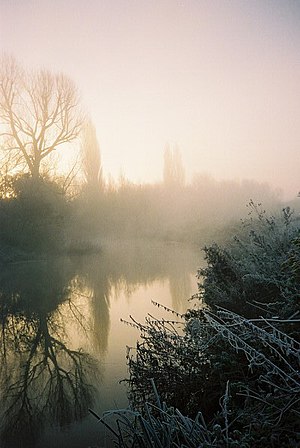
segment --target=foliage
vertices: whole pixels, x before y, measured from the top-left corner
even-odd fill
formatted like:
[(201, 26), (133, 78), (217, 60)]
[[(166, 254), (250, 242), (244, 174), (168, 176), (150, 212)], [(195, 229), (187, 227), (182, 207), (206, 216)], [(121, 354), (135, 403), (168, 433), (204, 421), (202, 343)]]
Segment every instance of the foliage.
[[(104, 414), (101, 420), (112, 432), (116, 439), (116, 447), (165, 447), (169, 446), (194, 447), (235, 447), (290, 447), (297, 446), (300, 440), (300, 434), (298, 430), (300, 379), (299, 371), (300, 343), (278, 329), (283, 323), (265, 319), (251, 320), (226, 310), (220, 310), (216, 313), (206, 310), (187, 312), (185, 332), (181, 335), (176, 323), (149, 318), (144, 326), (133, 321), (129, 324), (138, 327), (141, 332), (142, 342), (138, 344), (136, 356), (128, 355), (130, 374), (130, 409), (113, 411)], [(158, 384), (159, 398), (154, 385)], [(289, 325), (295, 324), (290, 320)]]
[(36, 180), (26, 176), (19, 176), (14, 178), (13, 185), (14, 197), (8, 200), (4, 199), (0, 201), (0, 214), (1, 218), (0, 239), (3, 245), (28, 252), (48, 252), (52, 253), (62, 249), (65, 243), (65, 227), (69, 218), (68, 213), (68, 205), (64, 194), (56, 183), (46, 180)]
[(238, 312), (249, 315), (277, 316), (281, 318), (288, 318), (293, 314), (299, 312), (299, 302), (300, 286), (299, 282), (300, 246), (299, 219), (295, 218), (289, 208), (283, 208), (281, 215), (268, 217), (265, 211), (251, 201), (249, 205), (250, 211), (250, 217), (242, 223), (241, 231), (225, 248), (215, 244), (204, 248), (208, 267), (199, 270), (198, 277), (204, 280), (200, 287), (205, 303), (211, 306), (221, 305)]
[(108, 185), (96, 194), (86, 188), (73, 204), (78, 226), (87, 235), (91, 234), (96, 238), (117, 238), (122, 239), (139, 238), (164, 241), (181, 241), (203, 245), (213, 239), (219, 241), (223, 240), (225, 231), (242, 216), (246, 215), (245, 204), (251, 195), (264, 198), (267, 208), (278, 207), (278, 200), (273, 192), (265, 186), (256, 183), (221, 182), (204, 178), (187, 185), (167, 185), (162, 183), (152, 184), (134, 184), (124, 180), (118, 185)]
[[(161, 447), (170, 446), (191, 447), (196, 446), (219, 447), (227, 446), (260, 447), (294, 447), (300, 442), (300, 433), (297, 428), (300, 414), (299, 398), (300, 386), (299, 364), (300, 343), (279, 329), (281, 325), (295, 326), (295, 321), (278, 322), (274, 319), (246, 319), (230, 311), (220, 310), (216, 313), (206, 310), (190, 311), (184, 316), (186, 320), (185, 332), (181, 335), (174, 323), (149, 318), (145, 325), (133, 323), (141, 332), (142, 342), (137, 345), (136, 356), (128, 355), (130, 374), (130, 400), (133, 410), (117, 411), (104, 415), (103, 420), (117, 435), (117, 447)], [(153, 382), (157, 385), (161, 398), (169, 405), (163, 404), (161, 408), (157, 403), (157, 395), (153, 389)], [(184, 418), (182, 414), (192, 416)]]
[[(300, 442), (299, 422), (300, 412), (299, 395), (300, 391), (299, 270), (300, 265), (298, 220), (293, 217), (289, 209), (284, 209), (280, 217), (269, 217), (251, 201), (251, 217), (244, 222), (238, 236), (224, 247), (214, 245), (206, 249), (208, 267), (198, 273), (206, 276), (196, 297), (201, 299), (200, 306), (170, 320), (147, 317), (144, 325), (132, 319), (127, 323), (138, 329), (141, 335), (135, 351), (130, 348), (127, 355), (130, 376), (128, 380), (131, 411), (115, 411), (103, 417), (102, 421), (112, 429), (116, 438), (116, 447), (154, 447), (167, 446), (190, 447), (196, 446), (223, 447), (297, 447)], [(157, 387), (160, 401), (168, 404), (158, 405), (158, 397), (153, 385)], [(221, 308), (224, 302), (230, 309)], [(253, 209), (258, 219), (253, 219)]]
[(12, 198), (15, 197), (14, 182), (15, 184), (15, 176), (7, 174), (5, 175), (0, 177), (0, 200), (7, 200)]
[[(234, 440), (228, 436), (228, 431), (222, 431), (221, 426), (218, 424), (208, 427), (200, 411), (194, 419), (185, 416), (177, 409), (167, 406), (165, 402), (162, 403), (153, 380), (151, 380), (151, 384), (156, 400), (155, 404), (146, 402), (142, 413), (129, 409), (114, 411), (107, 411), (101, 419), (94, 411), (90, 410), (93, 415), (110, 430), (117, 446), (124, 448), (134, 447), (157, 448), (180, 447), (196, 448), (200, 447), (240, 447), (239, 440)], [(227, 404), (229, 390), (227, 385), (225, 396), (222, 398), (223, 406), (222, 413), (225, 423), (227, 420)]]
[(103, 189), (103, 177), (101, 160), (100, 149), (99, 144), (97, 139), (96, 130), (91, 120), (86, 120), (82, 128), (81, 139), (81, 151), (82, 155), (83, 171), (85, 179), (85, 188), (93, 194), (96, 194)]
[(168, 145), (167, 145), (164, 152), (164, 165), (163, 174), (164, 184), (168, 187), (172, 187), (174, 188), (183, 186), (185, 182), (185, 175), (184, 168), (182, 163), (181, 154), (177, 145), (175, 147), (172, 151)]

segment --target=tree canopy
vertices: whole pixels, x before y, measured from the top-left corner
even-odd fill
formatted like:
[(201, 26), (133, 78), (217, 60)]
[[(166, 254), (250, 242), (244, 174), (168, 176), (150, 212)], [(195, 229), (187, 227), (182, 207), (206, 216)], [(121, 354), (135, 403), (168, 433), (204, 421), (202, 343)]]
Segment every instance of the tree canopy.
[(63, 74), (55, 74), (47, 70), (25, 71), (12, 57), (2, 56), (0, 67), (0, 134), (4, 141), (3, 148), (15, 156), (16, 164), (20, 164), (29, 171), (32, 177), (38, 179), (40, 175), (42, 162), (61, 145), (71, 142), (77, 138), (80, 132), (82, 123), (82, 116), (79, 106), (79, 99), (77, 90), (72, 80)]

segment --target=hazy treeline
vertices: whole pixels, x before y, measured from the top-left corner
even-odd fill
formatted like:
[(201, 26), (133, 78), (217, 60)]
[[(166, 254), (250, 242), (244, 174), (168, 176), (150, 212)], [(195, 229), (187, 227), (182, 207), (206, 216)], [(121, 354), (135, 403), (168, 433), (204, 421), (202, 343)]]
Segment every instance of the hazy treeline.
[(137, 185), (126, 181), (119, 185), (109, 187), (100, 193), (89, 196), (83, 192), (74, 202), (74, 208), (77, 215), (75, 222), (80, 224), (80, 231), (88, 236), (92, 234), (98, 237), (143, 238), (194, 242), (201, 243), (208, 239), (221, 237), (222, 228), (233, 223), (247, 213), (246, 205), (250, 199), (262, 202), (266, 208), (273, 208), (279, 203), (279, 199), (273, 191), (266, 185), (251, 181), (217, 181), (209, 176), (197, 175), (191, 184), (183, 185), (178, 184), (168, 185), (164, 183)]
[(2, 248), (11, 247), (29, 252), (53, 252), (70, 250), (85, 251), (102, 245), (105, 239), (130, 239), (134, 238), (192, 242), (202, 245), (209, 240), (222, 238), (225, 227), (231, 225), (247, 213), (246, 204), (252, 199), (263, 203), (266, 208), (271, 209), (279, 205), (279, 197), (266, 185), (251, 181), (218, 181), (208, 176), (198, 174), (190, 184), (171, 183), (143, 184), (139, 185), (123, 180), (115, 184), (106, 184), (102, 177), (93, 184), (83, 180), (77, 190), (65, 188), (66, 178), (52, 178), (45, 176), (35, 180), (28, 174), (8, 175), (1, 176), (2, 182), (0, 205), (0, 236)]
[[(217, 181), (206, 175), (196, 175), (191, 183), (187, 183), (179, 147), (172, 148), (167, 145), (164, 152), (163, 181), (156, 184), (134, 184), (123, 178), (116, 182), (107, 182), (103, 174), (100, 149), (94, 125), (82, 112), (76, 87), (68, 77), (43, 70), (24, 70), (12, 57), (4, 56), (0, 62), (0, 143), (1, 153), (0, 176), (0, 237), (2, 254), (6, 253), (8, 248), (27, 252), (53, 252), (71, 250), (84, 250), (100, 245), (105, 238), (123, 239), (142, 238), (178, 241), (203, 242), (210, 238), (220, 237), (220, 229), (242, 216), (246, 212), (245, 205), (251, 199), (261, 202), (268, 208), (275, 205), (278, 200), (277, 196), (268, 186), (252, 181)], [(80, 155), (70, 172), (60, 177), (55, 169), (55, 154), (67, 146), (75, 149), (80, 142)]]

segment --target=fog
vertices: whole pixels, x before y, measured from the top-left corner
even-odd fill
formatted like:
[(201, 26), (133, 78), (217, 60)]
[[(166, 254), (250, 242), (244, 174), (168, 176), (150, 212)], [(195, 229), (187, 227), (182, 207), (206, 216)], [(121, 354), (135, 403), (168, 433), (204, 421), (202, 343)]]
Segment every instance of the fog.
[[(295, 197), (299, 189), (298, 173), (299, 155), (299, 113), (300, 91), (299, 84), (300, 16), (299, 3), (291, 0), (257, 1), (246, 2), (219, 0), (184, 1), (170, 0), (160, 2), (138, 1), (89, 1), (87, 5), (78, 0), (57, 2), (25, 0), (17, 1), (0, 3), (0, 49), (14, 55), (24, 66), (37, 68), (42, 67), (58, 72), (63, 72), (72, 78), (78, 87), (85, 108), (95, 125), (101, 149), (104, 174), (117, 180), (121, 172), (133, 183), (155, 183), (161, 181), (163, 153), (166, 142), (178, 144), (182, 154), (187, 180), (191, 182), (195, 173), (208, 173), (218, 180), (230, 180), (253, 179), (280, 189), (287, 200)], [(71, 148), (64, 160), (67, 165), (75, 149)]]
[(119, 403), (126, 408), (128, 401), (118, 382), (126, 376), (125, 346), (135, 345), (137, 337), (119, 319), (144, 319), (152, 313), (153, 301), (164, 304), (154, 316), (163, 316), (162, 309), (173, 309), (177, 319), (189, 306), (189, 298), (204, 298), (196, 273), (205, 262), (203, 248), (215, 243), (216, 251), (240, 232), (249, 235), (249, 223), (265, 223), (276, 232), (276, 214), (283, 211), (286, 228), (293, 214), (295, 229), (299, 222), (300, 61), (300, 6), (292, 0), (253, 1), (225, 0), (101, 1), (59, 0), (0, 1), (0, 345), (1, 445), (31, 448), (58, 446), (98, 446), (100, 431), (88, 414), (88, 407), (95, 406), (101, 413)]
[(142, 239), (194, 243), (199, 247), (214, 240), (221, 241), (227, 232), (231, 230), (241, 218), (246, 218), (249, 212), (247, 205), (251, 199), (257, 203), (263, 203), (263, 207), (270, 212), (280, 208), (281, 203), (277, 193), (271, 190), (268, 185), (249, 181), (236, 182), (232, 181), (217, 181), (209, 176), (197, 175), (191, 184), (167, 186), (163, 183), (138, 185), (125, 182), (117, 186), (111, 187), (98, 195), (88, 197), (85, 192), (76, 202), (76, 215), (73, 238), (75, 242), (80, 240), (94, 242), (98, 241), (100, 246), (107, 239), (119, 238), (123, 240), (134, 239)]

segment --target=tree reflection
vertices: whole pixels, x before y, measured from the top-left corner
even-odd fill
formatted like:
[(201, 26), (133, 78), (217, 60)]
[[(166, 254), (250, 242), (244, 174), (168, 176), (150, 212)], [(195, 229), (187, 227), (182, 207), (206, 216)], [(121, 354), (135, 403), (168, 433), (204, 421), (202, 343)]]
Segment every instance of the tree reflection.
[(186, 300), (191, 297), (192, 292), (192, 288), (191, 277), (190, 273), (184, 271), (177, 274), (170, 273), (169, 278), (169, 287), (172, 300), (172, 308), (178, 312), (185, 313), (187, 304)]
[[(197, 270), (198, 264), (198, 252), (191, 252), (190, 248), (175, 244), (166, 245), (157, 242), (133, 241), (110, 241), (100, 254), (95, 254), (88, 256), (74, 257), (73, 262), (76, 267), (80, 284), (77, 289), (85, 290), (89, 298), (93, 342), (95, 351), (101, 356), (107, 351), (110, 326), (110, 301), (113, 291), (117, 296), (124, 292), (129, 300), (131, 295), (141, 285), (147, 286), (156, 281), (169, 280), (170, 291), (173, 308), (179, 312), (185, 311), (187, 300), (192, 292), (192, 287), (190, 273)], [(123, 311), (120, 310), (120, 318)]]
[(4, 446), (33, 447), (45, 423), (49, 424), (63, 426), (84, 416), (92, 403), (93, 391), (91, 384), (91, 374), (95, 379), (96, 367), (92, 358), (82, 351), (69, 348), (66, 344), (65, 339), (63, 319), (58, 319), (56, 308), (69, 297), (69, 281), (72, 277), (72, 271), (56, 259), (55, 263), (30, 263), (7, 270), (0, 276), (0, 316), (1, 320), (0, 351), (2, 360), (0, 373), (1, 377), (2, 408), (1, 423), (1, 438)]
[(129, 298), (131, 293), (141, 285), (148, 286), (157, 281), (169, 280), (170, 293), (174, 310), (181, 312), (185, 312), (187, 301), (193, 292), (191, 278), (191, 273), (196, 273), (200, 260), (199, 252), (181, 244), (167, 244), (151, 241), (126, 241), (122, 243), (118, 242), (109, 245), (107, 249), (102, 255), (102, 260), (98, 264), (98, 276), (100, 270), (106, 269), (106, 273), (101, 278), (108, 278), (117, 292), (124, 291)]
[(93, 255), (88, 257), (79, 257), (76, 261), (76, 265), (79, 278), (79, 285), (76, 290), (85, 290), (88, 295), (89, 300), (91, 323), (91, 334), (93, 341), (94, 351), (101, 356), (106, 353), (108, 345), (108, 339), (110, 327), (110, 299), (112, 282), (111, 281), (109, 266), (106, 258), (102, 255)]
[[(33, 447), (41, 442), (42, 432), (49, 427), (63, 427), (85, 416), (95, 396), (94, 384), (99, 391), (100, 372), (95, 363), (103, 359), (107, 350), (109, 333), (111, 328), (110, 315), (110, 301), (123, 293), (129, 301), (134, 291), (142, 285), (149, 286), (154, 282), (169, 280), (172, 304), (175, 310), (183, 312), (191, 287), (189, 274), (198, 265), (197, 256), (177, 245), (148, 244), (125, 242), (121, 245), (116, 242), (105, 247), (101, 253), (86, 257), (58, 258), (43, 262), (30, 262), (11, 265), (0, 271), (0, 384), (1, 402), (0, 417), (1, 447)], [(90, 348), (95, 359), (86, 353)], [(77, 346), (89, 347), (86, 352)], [(93, 342), (92, 349), (88, 343)]]

